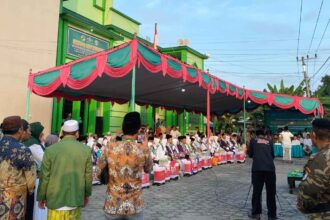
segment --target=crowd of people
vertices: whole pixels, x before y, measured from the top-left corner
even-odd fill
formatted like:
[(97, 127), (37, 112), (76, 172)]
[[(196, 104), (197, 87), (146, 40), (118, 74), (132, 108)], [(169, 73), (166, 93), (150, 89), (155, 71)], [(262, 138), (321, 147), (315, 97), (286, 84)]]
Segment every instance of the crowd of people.
[[(173, 126), (167, 129), (160, 125), (155, 131), (142, 125), (137, 137), (137, 142), (140, 143), (147, 141), (154, 167), (155, 170), (159, 170), (160, 166), (166, 169), (171, 169), (170, 164), (175, 165), (175, 164), (179, 165), (179, 170), (177, 175), (174, 175), (176, 180), (178, 176), (191, 175), (196, 173), (193, 166), (194, 164), (202, 166), (203, 158), (206, 161), (210, 161), (214, 156), (219, 157), (220, 153), (231, 153), (233, 160), (227, 160), (224, 162), (234, 162), (235, 156), (238, 152), (242, 152), (246, 153), (246, 146), (241, 142), (242, 138), (236, 133), (228, 133), (230, 132), (220, 133), (220, 132), (215, 135), (211, 135), (209, 139), (196, 127), (196, 131), (182, 136), (178, 127)], [(100, 184), (101, 182), (96, 171), (97, 163), (101, 156), (104, 152), (108, 144), (122, 141), (123, 133), (119, 133), (113, 136), (109, 135), (99, 137), (94, 134), (87, 137), (80, 137), (79, 140), (83, 143), (87, 145), (92, 149), (93, 174), (93, 184)], [(191, 168), (185, 170), (185, 164), (191, 164)], [(204, 168), (211, 166), (205, 164)], [(245, 160), (241, 160), (242, 163)]]
[[(172, 179), (178, 179), (186, 175), (193, 175), (205, 169), (224, 163), (237, 161), (244, 162), (247, 148), (242, 142), (241, 133), (218, 132), (214, 136), (211, 132), (208, 138), (197, 128), (193, 133), (182, 135), (177, 127), (164, 128), (160, 122), (154, 130), (141, 125), (140, 115), (136, 112), (132, 112), (125, 115), (121, 131), (114, 135), (99, 137), (92, 135), (85, 137), (79, 135), (79, 123), (74, 120), (68, 120), (64, 122), (60, 136), (52, 134), (45, 137), (43, 132), (44, 128), (40, 122), (29, 123), (18, 116), (11, 116), (4, 119), (1, 125), (2, 136), (0, 138), (0, 189), (1, 193), (0, 204), (1, 211), (0, 215), (1, 219), (64, 219), (80, 219), (81, 208), (87, 205), (92, 191), (92, 184), (107, 184), (107, 194), (104, 208), (106, 219), (117, 219), (125, 216), (129, 219), (143, 219), (143, 202), (141, 198), (141, 189), (145, 183), (150, 184), (149, 174), (153, 174), (153, 183), (161, 184)], [(263, 179), (266, 184), (271, 184), (272, 205), (276, 191), (273, 162), (269, 166), (269, 170), (264, 170), (265, 157), (270, 161), (274, 158), (273, 139), (282, 141), (283, 148), (289, 148), (293, 144), (303, 144), (306, 153), (310, 153), (310, 135), (306, 130), (302, 135), (303, 139), (298, 135), (294, 136), (286, 127), (277, 135), (272, 136), (270, 132), (248, 133), (249, 155), (253, 158), (254, 162), (252, 171), (257, 173), (253, 176), (254, 188), (254, 216), (260, 212), (260, 197), (263, 185), (256, 185), (256, 179)], [(276, 217), (276, 207), (272, 206), (270, 216)], [(272, 172), (270, 177), (267, 172)]]
[[(235, 133), (218, 133), (208, 138), (197, 127), (195, 132), (182, 136), (178, 127), (173, 126), (167, 129), (158, 123), (156, 129), (152, 130), (140, 125), (134, 134), (128, 130), (134, 128), (134, 124), (129, 124), (128, 128), (123, 125), (121, 133), (99, 137), (94, 134), (87, 137), (78, 135), (78, 122), (71, 120), (65, 121), (60, 135), (52, 134), (45, 136), (43, 125), (39, 122), (29, 123), (18, 116), (6, 117), (1, 126), (2, 135), (0, 139), (1, 150), (1, 169), (16, 169), (17, 173), (11, 182), (5, 181), (8, 176), (2, 176), (0, 180), (1, 189), (10, 189), (10, 195), (3, 194), (2, 205), (9, 208), (1, 215), (1, 219), (45, 219), (47, 214), (54, 218), (60, 216), (62, 220), (67, 216), (80, 216), (79, 208), (87, 204), (91, 189), (89, 185), (101, 183), (102, 162), (107, 154), (111, 155), (114, 150), (106, 150), (112, 145), (118, 145), (122, 143), (130, 143), (132, 148), (135, 143), (140, 147), (145, 144), (150, 156), (150, 168), (142, 170), (139, 177), (143, 182), (143, 178), (150, 173), (155, 175), (154, 179), (157, 184), (157, 171), (169, 171), (174, 167), (169, 175), (177, 179), (185, 175), (191, 175), (211, 166), (211, 158), (218, 157), (220, 153), (230, 153), (234, 155), (241, 151), (241, 138)], [(64, 186), (70, 178), (73, 184), (81, 183), (81, 174), (85, 174), (84, 194), (83, 199), (78, 191), (73, 190), (71, 197), (78, 197), (73, 201), (62, 193)], [(59, 175), (62, 169), (67, 169), (72, 168), (73, 177)], [(79, 159), (88, 158), (82, 165), (73, 159), (80, 155)], [(75, 152), (71, 152), (68, 145), (77, 145)], [(19, 203), (21, 208), (9, 209)], [(132, 138), (127, 140), (127, 129)], [(121, 213), (109, 211), (110, 215)], [(82, 154), (87, 148), (89, 153)], [(54, 194), (62, 200), (54, 198)], [(4, 159), (8, 163), (2, 163)], [(218, 165), (217, 161), (212, 165)], [(21, 187), (20, 191), (15, 189)], [(80, 174), (76, 174), (81, 169)], [(48, 210), (44, 210), (47, 205)], [(87, 183), (87, 179), (91, 182)]]

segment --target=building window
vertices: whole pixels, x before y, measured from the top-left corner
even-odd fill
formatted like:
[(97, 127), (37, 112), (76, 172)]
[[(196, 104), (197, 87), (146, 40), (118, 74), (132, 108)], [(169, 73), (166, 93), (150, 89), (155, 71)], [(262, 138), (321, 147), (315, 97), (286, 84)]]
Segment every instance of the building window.
[(93, 0), (93, 6), (101, 10), (105, 10), (105, 6), (106, 0)]

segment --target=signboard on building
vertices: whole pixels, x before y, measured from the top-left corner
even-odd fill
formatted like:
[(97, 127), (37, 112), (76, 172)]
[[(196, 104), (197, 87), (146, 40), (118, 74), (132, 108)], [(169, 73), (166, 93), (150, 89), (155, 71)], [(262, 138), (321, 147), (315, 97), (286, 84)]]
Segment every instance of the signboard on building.
[(70, 27), (68, 28), (67, 39), (67, 54), (78, 58), (82, 57), (98, 52), (105, 50), (109, 48), (109, 42), (100, 38), (94, 36), (80, 31), (76, 29)]

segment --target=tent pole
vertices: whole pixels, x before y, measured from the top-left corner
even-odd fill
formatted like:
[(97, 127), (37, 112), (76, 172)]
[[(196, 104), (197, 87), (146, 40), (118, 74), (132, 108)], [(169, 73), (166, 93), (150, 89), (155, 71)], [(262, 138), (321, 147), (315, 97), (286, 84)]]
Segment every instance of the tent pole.
[[(26, 121), (29, 121), (30, 109), (30, 96), (31, 94), (30, 89), (29, 87), (27, 91), (26, 104), (26, 112), (25, 117)], [(31, 68), (29, 74), (30, 74), (32, 73), (32, 69)]]
[(208, 89), (207, 91), (207, 137), (209, 141), (211, 130), (210, 129), (210, 93)]
[(136, 65), (134, 65), (132, 72), (132, 78), (131, 93), (131, 100), (130, 102), (131, 106), (130, 111), (133, 112), (135, 111), (135, 91), (136, 75)]
[(30, 110), (30, 90), (29, 88), (27, 92), (26, 105), (26, 112), (25, 117), (26, 121), (29, 121), (29, 116), (30, 112), (29, 114)]
[[(246, 102), (245, 97), (246, 99), (245, 94), (245, 89), (244, 91), (243, 105), (243, 109), (244, 113), (243, 111), (244, 125), (244, 131), (243, 129), (244, 135), (244, 143), (246, 146)], [(243, 87), (244, 89), (246, 88), (244, 87)]]

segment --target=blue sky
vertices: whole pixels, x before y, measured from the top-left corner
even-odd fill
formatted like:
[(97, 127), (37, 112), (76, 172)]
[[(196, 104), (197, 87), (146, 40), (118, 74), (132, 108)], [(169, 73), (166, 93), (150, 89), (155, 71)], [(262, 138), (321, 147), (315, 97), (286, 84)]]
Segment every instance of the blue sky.
[[(179, 39), (189, 39), (189, 46), (203, 53), (207, 53), (211, 56), (205, 63), (205, 69), (209, 69), (212, 74), (238, 85), (261, 90), (265, 88), (267, 83), (278, 84), (282, 78), (286, 85), (297, 85), (303, 78), (301, 63), (297, 64), (296, 60), (299, 24), (300, 0), (185, 0), (114, 0), (114, 7), (119, 10), (142, 23), (140, 27), (140, 36), (153, 38), (154, 22), (158, 22), (159, 45), (163, 47), (170, 46), (176, 46)], [(306, 56), (311, 43), (309, 55), (313, 57), (330, 16), (330, 1), (324, 0), (323, 6), (313, 41), (311, 45), (313, 32), (322, 0), (304, 0), (303, 4), (300, 39), (299, 56)], [(318, 51), (318, 59), (308, 61), (308, 69), (310, 78), (320, 67), (330, 54), (330, 24)], [(330, 72), (330, 61), (311, 80), (312, 89), (316, 88), (319, 84), (322, 76)]]

